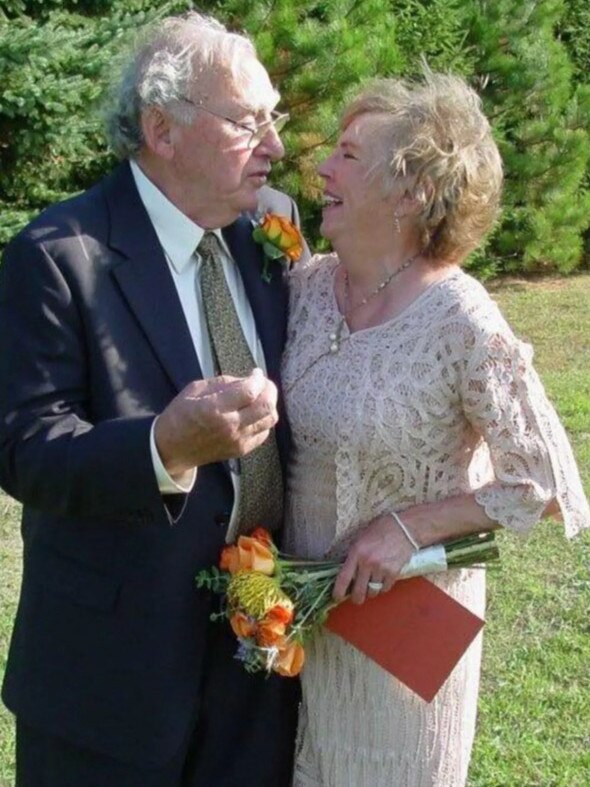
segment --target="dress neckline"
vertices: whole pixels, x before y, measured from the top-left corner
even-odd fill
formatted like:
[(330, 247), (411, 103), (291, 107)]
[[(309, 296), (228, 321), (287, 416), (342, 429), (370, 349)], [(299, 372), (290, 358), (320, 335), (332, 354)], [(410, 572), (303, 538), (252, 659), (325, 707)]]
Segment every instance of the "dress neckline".
[[(454, 267), (449, 274), (432, 282), (412, 301), (398, 314), (382, 322), (375, 325), (360, 329), (351, 332), (346, 319), (343, 320), (342, 336), (351, 337), (368, 333), (390, 326), (413, 311), (416, 306), (424, 299), (426, 295), (439, 286), (447, 282), (463, 273), (462, 269), (458, 267)], [(340, 264), (335, 254), (335, 263), (332, 269), (328, 282), (330, 289), (333, 310), (337, 317), (337, 323), (345, 317), (340, 310), (336, 297), (335, 286), (335, 280), (336, 272)]]

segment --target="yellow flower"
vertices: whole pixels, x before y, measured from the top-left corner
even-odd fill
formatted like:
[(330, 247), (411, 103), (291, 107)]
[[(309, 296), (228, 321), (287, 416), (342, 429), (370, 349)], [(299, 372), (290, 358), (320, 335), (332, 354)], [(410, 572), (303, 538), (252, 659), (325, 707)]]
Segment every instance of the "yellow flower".
[(236, 611), (240, 610), (256, 620), (262, 620), (266, 614), (275, 606), (279, 605), (287, 610), (293, 610), (293, 603), (289, 598), (280, 588), (276, 580), (256, 571), (240, 571), (232, 576), (227, 589), (227, 597), (230, 609)]

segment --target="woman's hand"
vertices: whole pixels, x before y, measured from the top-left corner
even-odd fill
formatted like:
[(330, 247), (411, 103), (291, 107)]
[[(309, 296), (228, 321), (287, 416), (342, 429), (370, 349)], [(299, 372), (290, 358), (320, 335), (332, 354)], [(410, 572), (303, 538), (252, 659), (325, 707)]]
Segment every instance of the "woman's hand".
[(336, 580), (333, 596), (336, 601), (342, 601), (349, 591), (351, 585), (351, 600), (357, 604), (363, 603), (368, 595), (376, 595), (367, 586), (369, 582), (384, 583), (380, 593), (390, 590), (404, 565), (408, 562), (415, 551), (404, 534), (390, 515), (380, 515), (370, 522), (364, 531), (350, 549), (344, 564)]
[[(368, 594), (375, 595), (367, 586), (369, 582), (384, 583), (379, 592), (389, 591), (405, 565), (415, 551), (403, 531), (390, 515), (380, 515), (370, 522), (351, 548), (336, 581), (333, 594), (335, 600), (341, 601), (351, 589), (351, 598), (354, 603), (364, 603)], [(402, 521), (420, 548), (479, 532), (499, 528), (499, 524), (488, 518), (482, 506), (478, 504), (473, 493), (452, 496), (439, 502), (414, 505), (399, 513)]]

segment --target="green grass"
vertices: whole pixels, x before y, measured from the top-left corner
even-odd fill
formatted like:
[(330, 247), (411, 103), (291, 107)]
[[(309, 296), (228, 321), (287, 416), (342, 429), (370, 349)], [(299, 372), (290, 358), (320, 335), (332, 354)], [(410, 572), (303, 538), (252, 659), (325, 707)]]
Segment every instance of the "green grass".
[[(557, 523), (544, 522), (524, 541), (508, 534), (501, 534), (502, 568), (489, 576), (488, 607), (477, 733), (469, 776), (469, 787), (588, 787), (590, 777), (590, 531), (568, 543)], [(590, 491), (590, 275), (563, 280), (532, 282), (505, 282), (489, 287), (518, 336), (534, 344), (536, 366), (569, 434), (588, 495)]]
[[(571, 542), (566, 541), (558, 524), (544, 521), (527, 541), (507, 534), (501, 534), (502, 563), (500, 571), (491, 573), (477, 733), (468, 782), (469, 787), (588, 787), (590, 777), (590, 531)], [(518, 335), (535, 346), (536, 366), (568, 430), (586, 488), (590, 494), (590, 275), (561, 280), (503, 282), (489, 287)], [(0, 651), (3, 665), (16, 603), (20, 565), (17, 504), (0, 496), (0, 597)], [(5, 709), (0, 710), (0, 785), (10, 785), (13, 777), (13, 723)]]
[[(20, 529), (19, 525), (20, 515), (20, 506), (0, 492), (0, 661), (2, 677), (4, 674), (7, 649), (16, 607), (20, 582), (21, 554)], [(0, 702), (0, 787), (6, 787), (14, 783), (14, 729), (13, 718)]]

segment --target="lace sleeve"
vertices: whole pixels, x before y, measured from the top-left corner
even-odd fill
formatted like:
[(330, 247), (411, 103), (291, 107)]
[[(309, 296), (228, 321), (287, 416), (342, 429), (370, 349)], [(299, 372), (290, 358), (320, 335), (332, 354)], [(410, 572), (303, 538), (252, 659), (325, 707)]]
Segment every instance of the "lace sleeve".
[(476, 492), (476, 499), (490, 518), (521, 533), (527, 533), (540, 518), (547, 504), (555, 497), (561, 509), (567, 537), (571, 537), (590, 524), (590, 511), (568, 439), (554, 409), (548, 400), (540, 380), (532, 365), (532, 348), (516, 339), (506, 324), (498, 324), (491, 330), (476, 331), (461, 380), (463, 406), (467, 418), (489, 447), (495, 478), (494, 482)]

